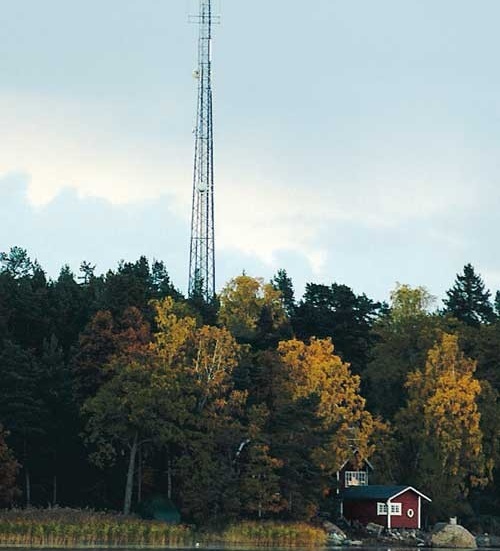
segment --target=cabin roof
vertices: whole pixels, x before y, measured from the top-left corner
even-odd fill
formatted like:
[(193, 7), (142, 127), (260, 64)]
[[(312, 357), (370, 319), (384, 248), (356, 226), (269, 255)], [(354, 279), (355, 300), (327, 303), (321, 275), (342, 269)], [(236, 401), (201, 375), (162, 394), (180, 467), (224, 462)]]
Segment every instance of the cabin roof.
[(411, 486), (397, 485), (368, 485), (366, 486), (354, 486), (346, 488), (342, 493), (343, 499), (347, 501), (369, 500), (373, 500), (377, 499), (382, 500), (388, 500), (396, 497), (409, 490), (411, 490), (428, 501), (432, 500)]
[[(372, 471), (375, 469), (369, 460), (363, 457), (362, 460)], [(339, 469), (339, 472), (343, 470), (345, 466), (353, 460), (352, 457), (344, 461), (344, 462)], [(359, 453), (358, 449), (354, 450), (352, 454), (353, 456), (359, 454)]]

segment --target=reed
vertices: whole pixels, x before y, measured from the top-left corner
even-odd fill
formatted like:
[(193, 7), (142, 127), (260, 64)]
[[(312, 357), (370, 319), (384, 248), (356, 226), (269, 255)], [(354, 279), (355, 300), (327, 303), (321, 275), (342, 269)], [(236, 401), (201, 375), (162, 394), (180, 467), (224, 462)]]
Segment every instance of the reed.
[(149, 546), (155, 547), (192, 545), (195, 538), (193, 531), (190, 527), (143, 520), (123, 515), (65, 508), (55, 508), (51, 509), (35, 509), (0, 511), (0, 546), (48, 547)]
[(191, 527), (160, 522), (141, 520), (135, 517), (97, 511), (65, 508), (10, 510), (0, 511), (0, 546), (47, 547), (57, 548), (82, 547), (124, 547), (128, 546), (151, 547), (172, 547), (193, 546), (196, 541), (211, 545), (215, 544), (269, 547), (317, 547), (326, 544), (326, 534), (322, 529), (305, 523), (259, 522), (241, 522), (233, 524), (220, 531), (195, 532)]
[(325, 531), (320, 528), (304, 523), (283, 523), (270, 521), (268, 522), (241, 522), (230, 526), (221, 532), (218, 539), (225, 544), (253, 545), (271, 547), (318, 546), (326, 544), (327, 538)]

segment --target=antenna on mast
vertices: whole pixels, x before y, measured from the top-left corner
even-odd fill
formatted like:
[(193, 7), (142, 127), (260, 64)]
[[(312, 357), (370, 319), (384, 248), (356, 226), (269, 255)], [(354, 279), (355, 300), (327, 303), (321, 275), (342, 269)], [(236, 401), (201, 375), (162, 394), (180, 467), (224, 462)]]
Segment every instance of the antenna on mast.
[(193, 180), (188, 294), (192, 297), (196, 296), (208, 302), (215, 296), (215, 252), (214, 217), (214, 164), (213, 141), (212, 80), (212, 26), (220, 22), (220, 17), (212, 12), (212, 0), (199, 0), (199, 14), (189, 16), (189, 21), (199, 25), (198, 53), (198, 66), (192, 73), (198, 84), (197, 119), (195, 130), (195, 146)]

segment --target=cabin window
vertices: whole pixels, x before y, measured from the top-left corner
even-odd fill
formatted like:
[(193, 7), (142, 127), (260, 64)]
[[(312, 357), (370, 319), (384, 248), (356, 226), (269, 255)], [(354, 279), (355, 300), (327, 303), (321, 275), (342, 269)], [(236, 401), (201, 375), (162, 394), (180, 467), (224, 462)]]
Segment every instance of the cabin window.
[(379, 516), (388, 514), (388, 507), (386, 503), (378, 502), (377, 505), (377, 515)]
[(364, 486), (368, 485), (368, 477), (366, 471), (345, 471), (345, 487), (354, 486)]
[(401, 516), (402, 512), (402, 504), (400, 503), (391, 503), (390, 506), (390, 511), (391, 515)]

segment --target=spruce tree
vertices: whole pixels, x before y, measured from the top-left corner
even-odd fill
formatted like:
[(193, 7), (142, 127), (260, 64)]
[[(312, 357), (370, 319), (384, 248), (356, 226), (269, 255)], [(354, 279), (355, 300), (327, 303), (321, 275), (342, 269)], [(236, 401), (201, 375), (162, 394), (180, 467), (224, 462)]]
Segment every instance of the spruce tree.
[(450, 314), (459, 320), (470, 326), (477, 326), (483, 323), (488, 323), (494, 321), (495, 315), (490, 299), (491, 295), (490, 291), (486, 289), (483, 280), (476, 272), (470, 263), (464, 266), (463, 274), (457, 274), (455, 282), (452, 288), (447, 291), (448, 298), (444, 300), (445, 307), (445, 312)]
[(296, 305), (293, 284), (292, 280), (284, 269), (280, 269), (273, 278), (271, 283), (275, 288), (281, 292), (281, 296), (283, 305), (286, 312), (290, 317), (294, 314)]

